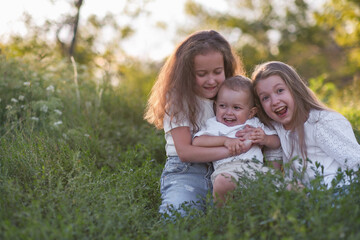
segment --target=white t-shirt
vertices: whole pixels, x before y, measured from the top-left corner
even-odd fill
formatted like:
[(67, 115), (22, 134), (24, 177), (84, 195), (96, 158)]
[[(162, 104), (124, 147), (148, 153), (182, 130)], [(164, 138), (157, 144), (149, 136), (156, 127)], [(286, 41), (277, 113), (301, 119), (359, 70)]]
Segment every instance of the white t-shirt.
[[(266, 135), (276, 135), (276, 131), (270, 129), (260, 122), (258, 118), (256, 117), (249, 119), (243, 124), (229, 127), (224, 124), (217, 121), (215, 116), (206, 121), (206, 126), (198, 132), (196, 133), (194, 137), (203, 135), (216, 136), (224, 136), (234, 138), (237, 131), (242, 130), (247, 125), (257, 128), (257, 127), (261, 127), (264, 131)], [(253, 145), (248, 151), (239, 155), (230, 157), (213, 162), (215, 170), (219, 165), (230, 162), (240, 160), (250, 160), (255, 158), (261, 162), (263, 162), (263, 155), (261, 149), (258, 145)]]
[[(185, 120), (179, 123), (175, 123), (175, 121), (170, 122), (170, 117), (167, 115), (165, 115), (164, 120), (164, 128), (166, 144), (165, 148), (167, 156), (178, 156), (177, 152), (176, 151), (173, 139), (170, 131), (175, 128), (185, 126), (190, 127), (190, 131), (192, 134), (192, 138), (195, 133), (194, 132), (193, 126), (190, 126), (189, 120)], [(206, 120), (214, 116), (213, 101), (208, 99), (197, 97), (197, 101), (200, 101), (201, 111), (197, 117), (197, 122), (200, 129), (205, 125)]]
[[(309, 183), (309, 181), (315, 178), (316, 171), (322, 172), (321, 168), (316, 168), (316, 162), (321, 164), (324, 168), (323, 169), (324, 183), (331, 187), (331, 182), (335, 176), (338, 169), (342, 168), (343, 170), (347, 168), (357, 170), (360, 163), (360, 146), (356, 139), (350, 122), (340, 114), (336, 112), (325, 110), (311, 110), (308, 119), (304, 125), (306, 149), (307, 151), (307, 158), (312, 161), (307, 163), (307, 168), (304, 177), (305, 183)], [(292, 154), (292, 144), (290, 140), (290, 130), (285, 130), (281, 123), (273, 123), (280, 139), (283, 150), (283, 160), (285, 164), (290, 162), (295, 157), (301, 157), (301, 153), (298, 146), (294, 150)], [(293, 168), (288, 170), (291, 178), (295, 170), (299, 172), (302, 170), (302, 164), (298, 161), (294, 161)]]

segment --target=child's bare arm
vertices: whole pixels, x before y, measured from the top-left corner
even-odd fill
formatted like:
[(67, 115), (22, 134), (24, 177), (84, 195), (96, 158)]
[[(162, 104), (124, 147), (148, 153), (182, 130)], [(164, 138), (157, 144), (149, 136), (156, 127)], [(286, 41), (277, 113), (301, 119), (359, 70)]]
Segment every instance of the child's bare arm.
[(230, 152), (230, 156), (238, 155), (242, 153), (247, 151), (249, 149), (244, 145), (243, 141), (240, 140), (236, 138), (231, 138), (224, 136), (213, 136), (203, 135), (194, 138), (192, 143), (194, 146), (209, 147), (214, 147), (225, 146)]
[(251, 134), (249, 139), (253, 141), (254, 144), (257, 144), (261, 145), (269, 147), (267, 148), (275, 149), (280, 147), (280, 140), (278, 136), (276, 135), (266, 135), (263, 129), (259, 128), (255, 128)]
[(195, 146), (208, 147), (225, 146), (224, 144), (227, 138), (228, 137), (222, 136), (213, 136), (204, 135), (196, 137), (195, 137), (192, 142), (193, 145)]

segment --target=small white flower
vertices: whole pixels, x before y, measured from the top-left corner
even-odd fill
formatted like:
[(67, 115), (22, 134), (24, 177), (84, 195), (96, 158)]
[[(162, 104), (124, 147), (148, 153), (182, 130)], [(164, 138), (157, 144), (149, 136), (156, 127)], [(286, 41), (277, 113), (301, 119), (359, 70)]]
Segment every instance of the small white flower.
[(41, 111), (45, 113), (48, 111), (48, 106), (44, 105), (40, 108), (40, 112)]
[(26, 98), (22, 95), (21, 95), (17, 98), (21, 101), (22, 101)]
[(11, 98), (11, 102), (17, 103), (19, 101), (17, 99), (13, 98)]
[(25, 108), (25, 105), (21, 105), (20, 108), (23, 109)]
[(56, 109), (55, 108), (54, 112), (59, 115), (62, 115), (62, 112), (60, 110)]
[(85, 104), (86, 108), (88, 108), (88, 109), (92, 107), (92, 103), (90, 101), (86, 101)]
[(49, 86), (45, 89), (50, 92), (54, 92), (55, 91), (55, 87), (52, 85)]
[(0, 103), (2, 101), (1, 97), (0, 99)]
[(62, 121), (58, 121), (54, 123), (54, 126), (57, 126), (62, 124), (63, 122)]
[(11, 110), (12, 108), (12, 106), (11, 105), (7, 105), (6, 108), (7, 110)]
[(30, 86), (32, 84), (29, 82), (24, 82), (23, 85), (26, 86)]
[(84, 134), (85, 137), (89, 138), (91, 136), (88, 134)]
[(66, 134), (64, 132), (62, 135), (64, 139), (67, 139), (68, 138)]
[(30, 119), (34, 121), (39, 121), (39, 118), (35, 117), (31, 117)]

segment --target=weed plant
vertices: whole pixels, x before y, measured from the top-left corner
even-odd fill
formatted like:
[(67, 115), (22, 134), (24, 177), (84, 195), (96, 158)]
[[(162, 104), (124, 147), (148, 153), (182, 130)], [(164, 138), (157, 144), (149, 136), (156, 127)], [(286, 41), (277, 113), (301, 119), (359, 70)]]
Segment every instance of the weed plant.
[[(360, 189), (358, 173), (353, 173), (353, 182), (347, 194), (336, 193), (336, 188), (327, 189), (315, 180), (313, 188), (302, 191), (286, 191), (282, 174), (258, 174), (256, 179), (242, 177), (232, 199), (221, 209), (214, 207), (209, 195), (207, 212), (203, 213), (189, 209), (186, 217), (178, 216), (171, 220), (162, 218), (158, 213), (160, 202), (159, 181), (165, 158), (163, 132), (155, 129), (142, 120), (145, 105), (144, 88), (139, 91), (131, 84), (113, 87), (106, 81), (100, 85), (90, 79), (85, 67), (79, 65), (78, 85), (75, 85), (72, 64), (66, 61), (57, 61), (55, 65), (50, 60), (26, 61), (0, 55), (0, 118), (2, 123), (0, 129), (0, 239), (360, 239)], [(359, 140), (360, 111), (349, 111), (345, 114), (354, 126)], [(146, 74), (134, 73), (138, 81), (146, 81)], [(80, 100), (76, 95), (76, 89), (80, 94)], [(154, 78), (152, 72), (148, 78)], [(339, 173), (339, 182), (343, 176)]]

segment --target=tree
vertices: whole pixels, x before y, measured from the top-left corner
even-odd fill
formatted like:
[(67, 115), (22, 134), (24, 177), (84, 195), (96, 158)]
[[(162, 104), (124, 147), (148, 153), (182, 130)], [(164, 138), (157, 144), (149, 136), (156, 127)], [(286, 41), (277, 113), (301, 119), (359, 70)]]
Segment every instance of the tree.
[[(326, 6), (331, 5), (333, 10), (316, 10), (309, 2), (302, 0), (287, 1), (272, 0), (268, 1), (246, 0), (231, 0), (227, 1), (230, 11), (222, 12), (205, 9), (202, 5), (190, 0), (186, 4), (186, 12), (195, 19), (196, 25), (206, 28), (216, 28), (230, 38), (236, 37), (232, 44), (242, 56), (248, 72), (251, 72), (255, 65), (268, 60), (278, 60), (286, 62), (296, 67), (303, 77), (307, 79), (314, 77), (322, 76), (338, 85), (348, 84), (349, 77), (355, 70), (345, 72), (341, 70), (349, 61), (349, 57), (339, 43), (330, 27), (331, 23), (327, 20), (335, 10), (339, 13), (352, 16), (351, 20), (359, 26), (359, 8), (354, 8), (355, 1), (347, 0), (326, 2)], [(343, 11), (347, 5), (353, 8), (353, 13)], [(342, 26), (343, 19), (337, 19), (337, 23)], [(323, 25), (326, 21), (329, 25)], [(358, 36), (355, 41), (359, 42)], [(322, 23), (319, 19), (323, 19)]]

